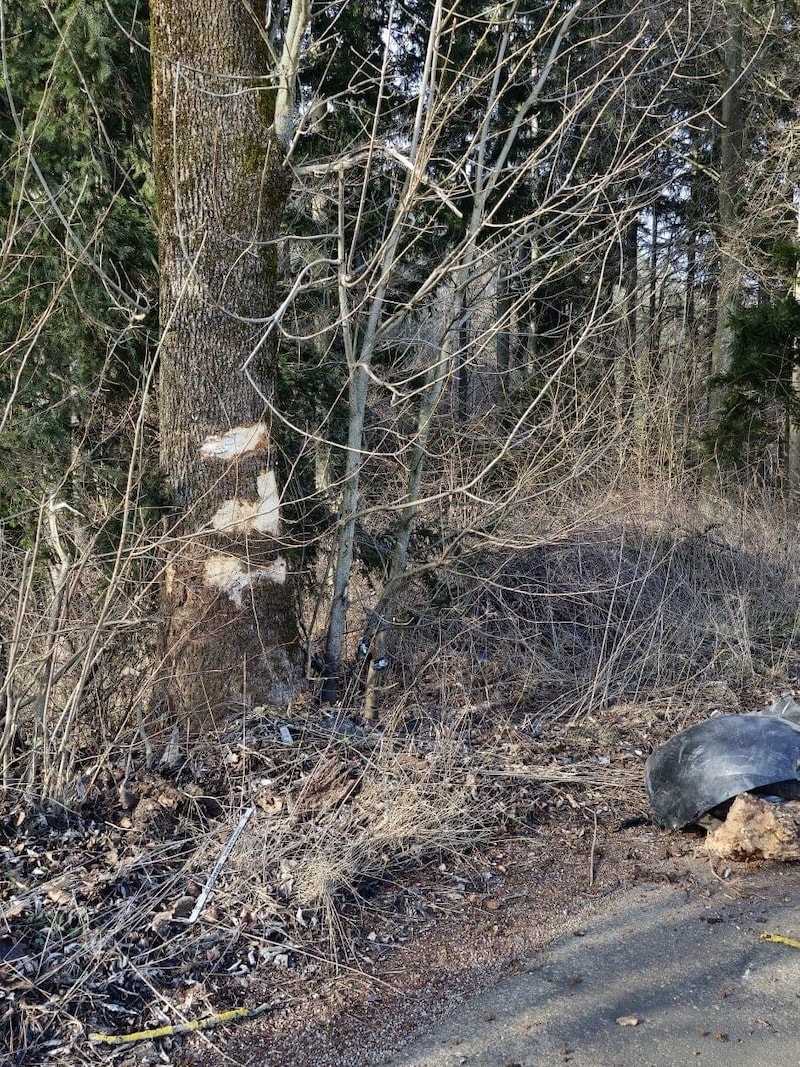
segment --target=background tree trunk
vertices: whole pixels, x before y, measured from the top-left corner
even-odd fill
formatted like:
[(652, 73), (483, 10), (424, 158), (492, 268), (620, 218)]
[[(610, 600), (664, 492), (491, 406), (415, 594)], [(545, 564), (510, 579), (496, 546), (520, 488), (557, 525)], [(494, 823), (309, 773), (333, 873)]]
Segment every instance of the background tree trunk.
[[(795, 492), (800, 488), (800, 427), (797, 416), (796, 411), (789, 410), (788, 419), (787, 474), (788, 487)], [(795, 337), (794, 346), (794, 361), (791, 382), (793, 397), (795, 404), (800, 400), (800, 344)], [(795, 301), (800, 302), (800, 260), (798, 260), (795, 267), (793, 294)], [(800, 247), (800, 206), (798, 204), (796, 226), (796, 241)]]
[(156, 0), (152, 5), (155, 177), (159, 221), (161, 350), (159, 409), (161, 470), (174, 506), (171, 550), (165, 573), (165, 661), (172, 709), (189, 715), (290, 698), (297, 682), (299, 653), (292, 591), (280, 545), (280, 498), (265, 402), (272, 390), (274, 347), (267, 337), (265, 321), (276, 305), (277, 256), (275, 243), (290, 184), (282, 146), (274, 134), (275, 87), (269, 87), (270, 49), (247, 6), (228, 0), (211, 5), (200, 0)]
[[(718, 222), (720, 240), (720, 261), (717, 291), (716, 324), (712, 351), (711, 376), (724, 375), (730, 368), (733, 341), (732, 316), (738, 303), (740, 271), (734, 247), (736, 211), (740, 190), (743, 144), (742, 105), (743, 47), (743, 14), (741, 0), (729, 0), (725, 6), (727, 38), (724, 51), (725, 83), (721, 106), (721, 128), (719, 134)], [(709, 414), (713, 420), (719, 413), (724, 394), (718, 387), (712, 389), (709, 400)]]
[(497, 330), (495, 348), (497, 379), (496, 396), (500, 399), (509, 395), (511, 387), (510, 376), (511, 362), (510, 358), (512, 341), (511, 332), (514, 319), (512, 297), (508, 265), (501, 262), (497, 269), (496, 312)]

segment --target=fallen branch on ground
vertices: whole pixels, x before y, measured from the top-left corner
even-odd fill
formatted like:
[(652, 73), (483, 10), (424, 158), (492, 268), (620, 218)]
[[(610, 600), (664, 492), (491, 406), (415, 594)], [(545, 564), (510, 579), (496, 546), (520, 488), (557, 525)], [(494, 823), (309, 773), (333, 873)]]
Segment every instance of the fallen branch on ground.
[(800, 940), (792, 938), (782, 935), (764, 932), (760, 935), (760, 939), (770, 942), (783, 944), (791, 947), (800, 949)]
[(113, 1034), (98, 1032), (88, 1034), (91, 1043), (117, 1044), (134, 1043), (203, 1030), (241, 1019), (254, 1018), (265, 1012), (268, 1007), (266, 1003), (251, 1009), (244, 1007), (233, 1009), (182, 1024), (173, 1024), (127, 1034)]

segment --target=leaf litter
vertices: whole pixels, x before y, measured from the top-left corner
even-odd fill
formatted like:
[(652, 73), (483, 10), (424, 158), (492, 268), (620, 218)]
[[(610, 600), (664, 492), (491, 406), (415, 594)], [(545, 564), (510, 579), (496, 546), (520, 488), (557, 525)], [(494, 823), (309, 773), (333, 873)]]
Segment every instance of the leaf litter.
[[(580, 854), (586, 891), (604, 890), (591, 867), (604, 863), (597, 837), (625, 817), (646, 815), (641, 753), (683, 721), (690, 711), (670, 705), (632, 705), (605, 712), (602, 727), (551, 728), (544, 739), (527, 718), (479, 718), (470, 709), (431, 721), (429, 730), (362, 726), (347, 732), (328, 730), (315, 708), (299, 709), (292, 719), (293, 745), (283, 743), (279, 714), (262, 708), (212, 743), (197, 747), (187, 763), (171, 774), (108, 768), (102, 791), (92, 807), (69, 813), (8, 804), (0, 815), (0, 1032), (11, 1063), (179, 1062), (195, 1020), (234, 1012), (224, 1021), (268, 1007), (275, 1020), (291, 1013), (298, 1003), (327, 996), (338, 983), (379, 1000), (397, 990), (392, 978), (379, 970), (437, 924), (468, 915), (475, 938), (495, 936), (527, 892), (523, 885), (515, 895), (503, 869), (501, 842), (536, 838), (543, 859), (556, 848)], [(120, 1035), (171, 1027), (171, 1031), (143, 1046), (93, 1047), (88, 1034)], [(405, 991), (425, 988), (431, 976), (403, 976)], [(231, 840), (246, 811), (251, 813), (236, 840)]]

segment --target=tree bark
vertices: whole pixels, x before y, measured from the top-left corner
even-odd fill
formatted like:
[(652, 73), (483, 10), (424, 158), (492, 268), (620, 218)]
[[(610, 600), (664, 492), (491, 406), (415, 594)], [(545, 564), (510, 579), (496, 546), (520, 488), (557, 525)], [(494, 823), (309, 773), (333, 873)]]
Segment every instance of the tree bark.
[[(639, 341), (637, 333), (638, 279), (638, 217), (634, 214), (624, 225), (621, 245), (621, 282), (613, 287), (612, 295), (615, 311), (617, 341), (614, 366), (614, 384), (617, 430), (623, 437), (631, 407), (631, 377), (637, 361), (637, 348)], [(634, 398), (638, 397), (639, 381), (634, 383)]]
[(283, 146), (275, 134), (276, 80), (270, 77), (271, 52), (249, 8), (235, 0), (152, 0), (152, 26), (155, 178), (159, 229), (161, 330), (159, 416), (161, 469), (174, 509), (164, 587), (164, 650), (169, 702), (175, 712), (192, 717), (262, 702), (282, 703), (292, 696), (298, 681), (299, 648), (292, 590), (281, 545), (280, 497), (266, 401), (272, 391), (274, 347), (264, 325), (276, 306), (277, 257), (275, 244), (290, 184)]
[[(720, 264), (717, 291), (717, 316), (711, 363), (712, 378), (724, 374), (730, 369), (733, 340), (732, 317), (738, 302), (740, 272), (734, 248), (736, 213), (739, 192), (743, 143), (742, 108), (743, 45), (743, 8), (741, 0), (728, 0), (725, 6), (727, 37), (724, 56), (726, 83), (721, 109), (718, 196), (719, 214)], [(724, 392), (718, 387), (714, 387), (709, 396), (709, 413), (712, 420), (719, 414)]]
[[(800, 488), (800, 428), (798, 424), (796, 411), (790, 407), (788, 418), (787, 467), (787, 478), (788, 488), (795, 492)], [(795, 338), (794, 347), (794, 361), (792, 371), (791, 380), (793, 399), (796, 404), (800, 399), (800, 345)], [(800, 259), (795, 265), (795, 274), (793, 286), (793, 295), (796, 302), (800, 303)], [(796, 240), (800, 246), (800, 206), (798, 204), (796, 226)]]
[(497, 329), (495, 347), (497, 379), (497, 396), (504, 399), (510, 392), (511, 344), (512, 312), (513, 307), (508, 267), (503, 263), (499, 263), (497, 271), (496, 313)]

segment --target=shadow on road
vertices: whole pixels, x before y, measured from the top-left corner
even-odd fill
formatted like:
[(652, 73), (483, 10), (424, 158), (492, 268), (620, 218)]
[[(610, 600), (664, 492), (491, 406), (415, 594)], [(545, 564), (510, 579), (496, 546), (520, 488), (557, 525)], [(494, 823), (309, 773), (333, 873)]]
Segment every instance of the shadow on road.
[(470, 1000), (434, 1030), (388, 1062), (397, 1067), (533, 1067), (565, 1063), (578, 1067), (678, 1067), (694, 1063), (710, 1067), (800, 1067), (800, 951), (759, 939), (764, 930), (800, 937), (800, 867), (775, 865), (738, 878), (735, 885), (721, 881), (709, 887), (641, 886), (618, 895), (583, 928), (559, 938), (531, 961), (529, 970)]

